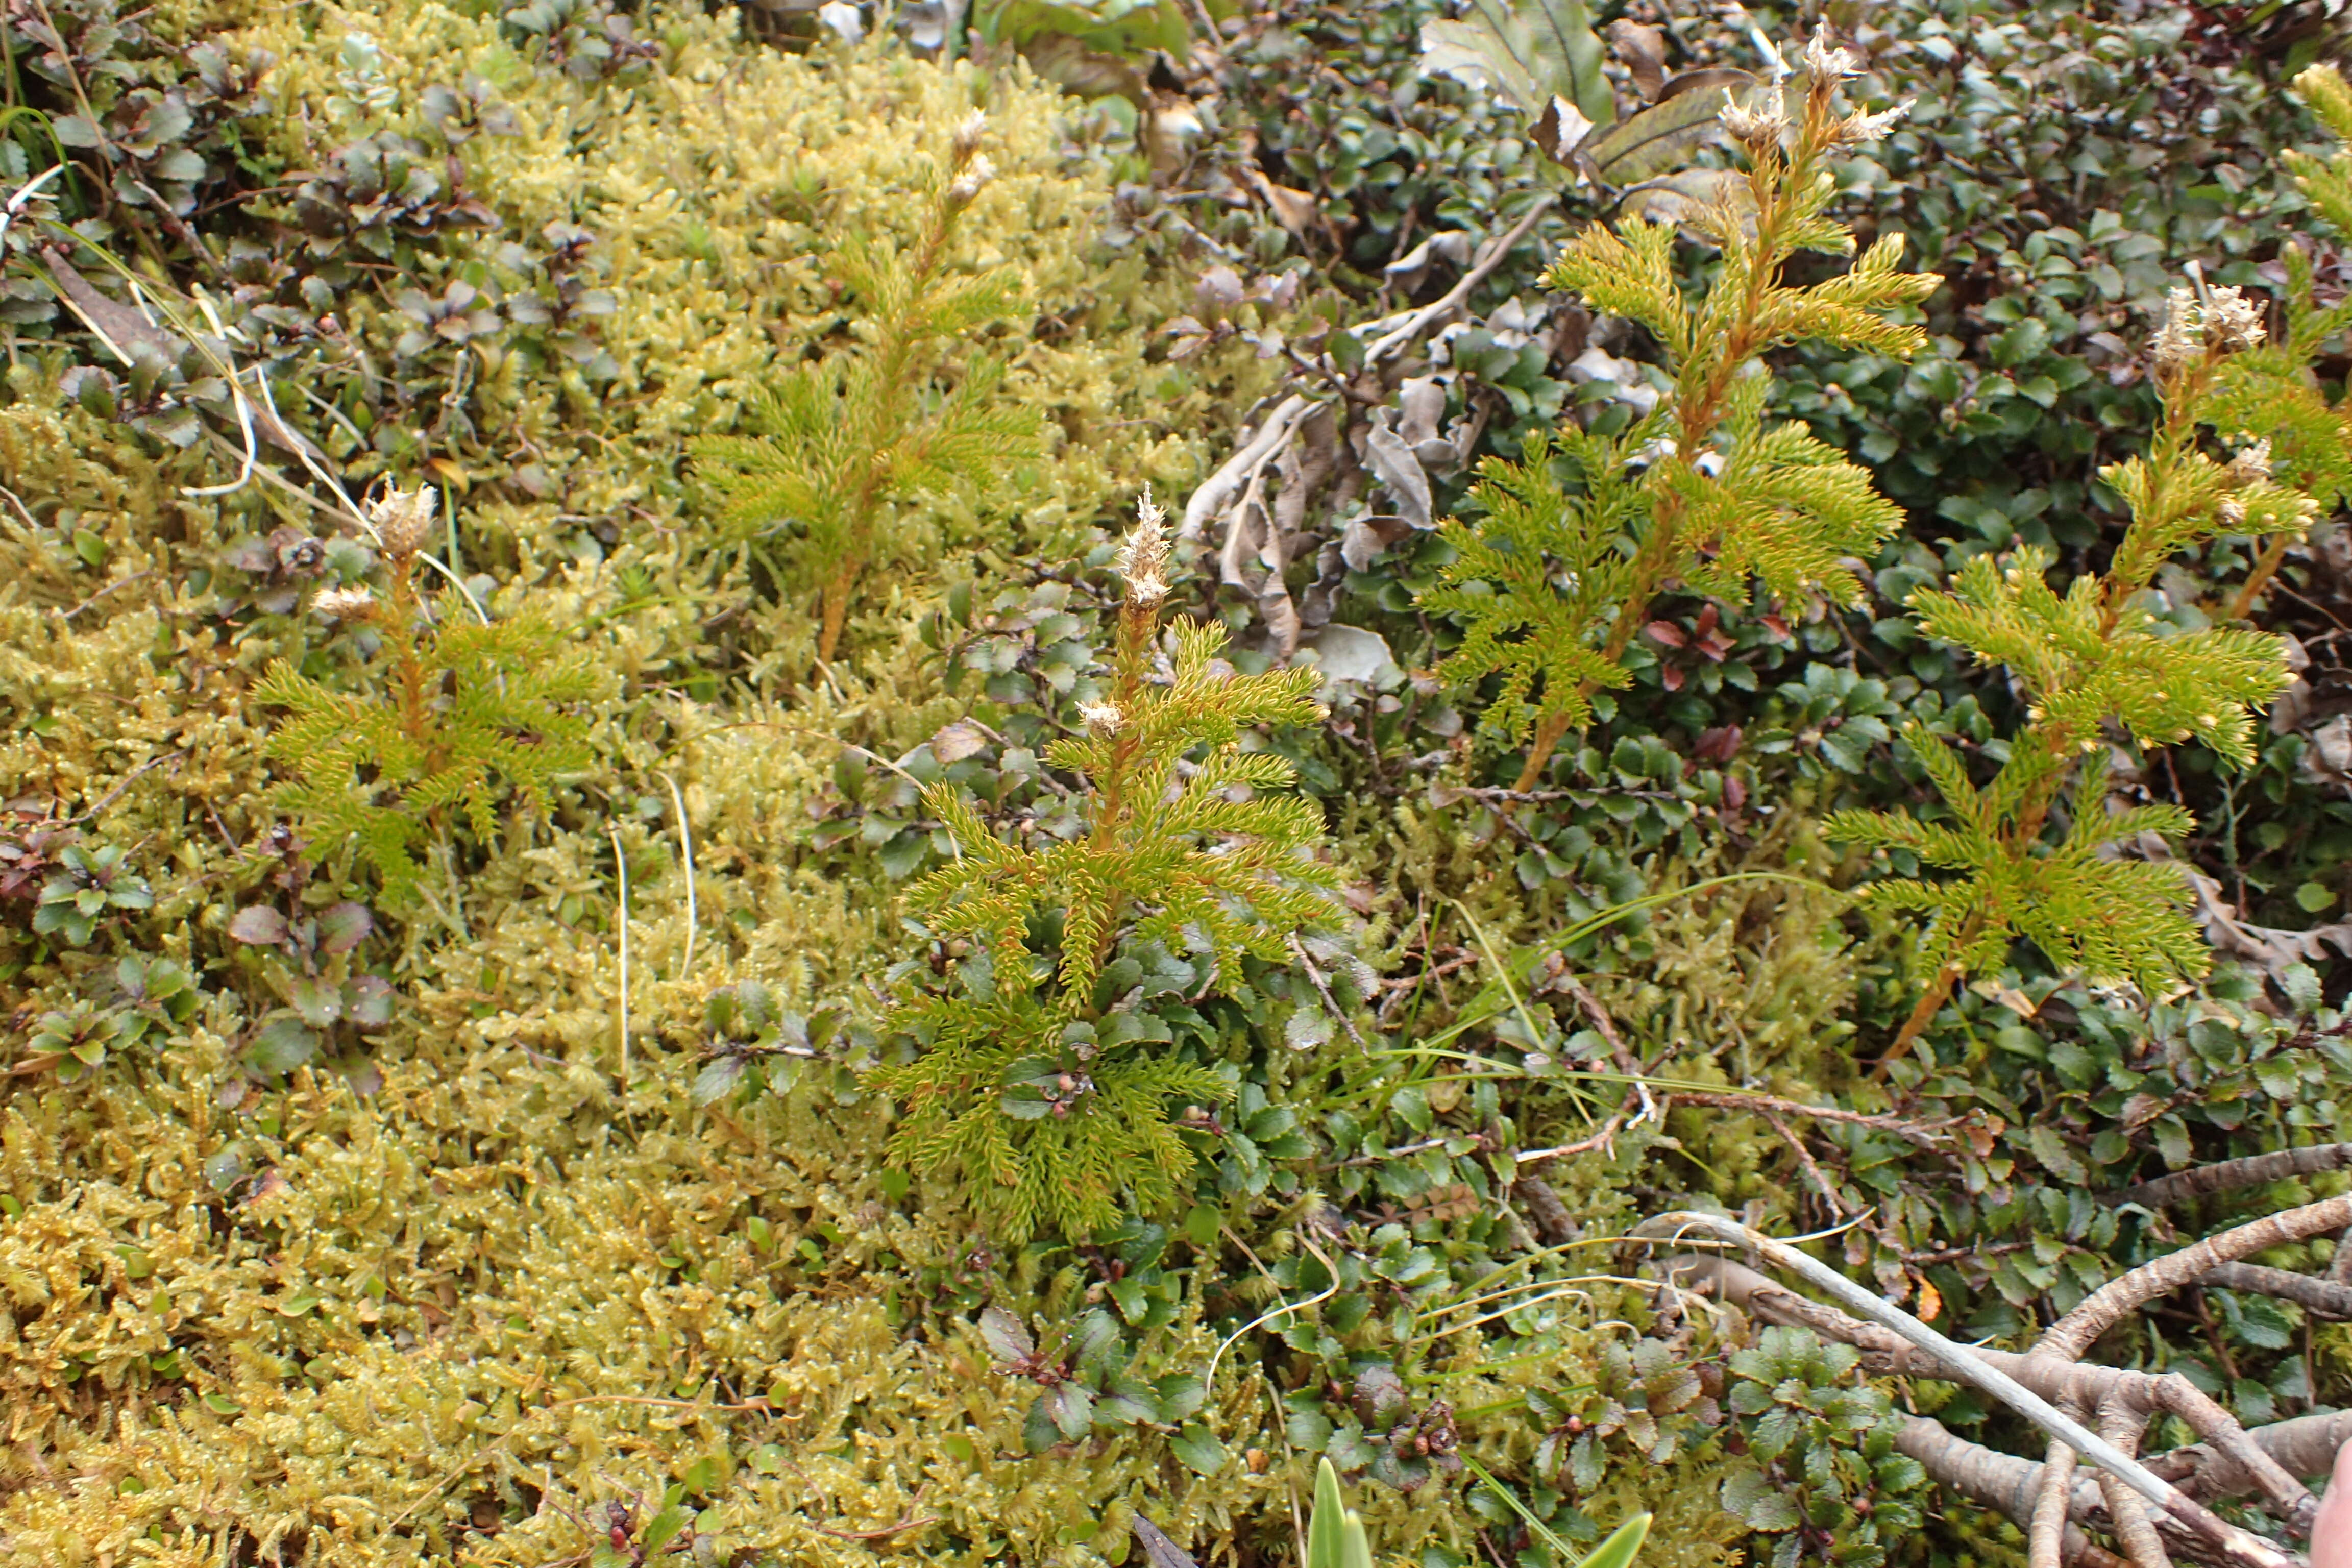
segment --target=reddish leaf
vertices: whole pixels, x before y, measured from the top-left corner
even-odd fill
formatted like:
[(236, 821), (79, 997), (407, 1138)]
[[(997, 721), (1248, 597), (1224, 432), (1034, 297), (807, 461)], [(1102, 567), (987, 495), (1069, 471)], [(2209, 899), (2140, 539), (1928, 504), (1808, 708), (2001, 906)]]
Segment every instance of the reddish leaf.
[(373, 918), (369, 910), (362, 904), (348, 901), (331, 906), (320, 915), (319, 929), (321, 951), (330, 953), (348, 952), (373, 931)]
[(992, 1355), (1003, 1363), (1019, 1363), (1030, 1361), (1035, 1354), (1034, 1341), (1020, 1321), (1003, 1309), (992, 1306), (982, 1311), (979, 1324), (982, 1339)]
[(1645, 626), (1645, 633), (1654, 640), (1667, 647), (1679, 649), (1686, 646), (1688, 638), (1683, 629), (1671, 622), (1664, 620), (1654, 620)]
[(278, 945), (285, 940), (289, 928), (284, 917), (276, 910), (264, 906), (255, 906), (240, 910), (231, 921), (228, 931), (232, 939), (248, 945)]
[(1743, 731), (1739, 725), (1728, 725), (1707, 729), (1698, 736), (1693, 753), (1701, 760), (1718, 763), (1730, 761), (1737, 753), (1743, 739)]
[(1685, 671), (1678, 667), (1669, 665), (1664, 668), (1662, 673), (1662, 679), (1665, 689), (1670, 692), (1678, 691), (1685, 682)]

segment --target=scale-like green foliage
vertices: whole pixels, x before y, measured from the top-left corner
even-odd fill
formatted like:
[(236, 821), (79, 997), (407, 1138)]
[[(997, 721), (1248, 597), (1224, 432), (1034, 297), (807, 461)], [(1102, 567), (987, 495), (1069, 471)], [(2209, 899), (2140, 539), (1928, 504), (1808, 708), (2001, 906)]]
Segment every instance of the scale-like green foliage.
[[(1970, 784), (1961, 760), (1921, 727), (1908, 735), (1956, 825), (1929, 826), (1903, 813), (1838, 812), (1826, 824), (1831, 835), (1964, 874), (1956, 882), (1884, 881), (1868, 891), (1879, 903), (1931, 915), (1923, 955), (1933, 976), (1896, 1048), (1907, 1047), (1961, 975), (1998, 964), (2011, 936), (2025, 935), (2058, 963), (2101, 980), (2127, 979), (2152, 994), (2206, 970), (2210, 955), (2186, 909), (2188, 886), (2170, 867), (2103, 858), (2105, 848), (2148, 834), (2178, 837), (2194, 826), (2187, 812), (2169, 806), (2108, 811), (2104, 764), (2075, 770), (2082, 756), (2104, 757), (2111, 722), (2144, 746), (2199, 740), (2231, 763), (2252, 765), (2254, 711), (2291, 681), (2280, 638), (2244, 628), (2173, 626), (2147, 594), (2158, 566), (2184, 548), (2217, 535), (2295, 534), (2316, 510), (2312, 499), (2273, 480), (2267, 440), (2222, 463), (2198, 448), (2205, 426), (2233, 432), (2269, 419), (2256, 384), (2231, 381), (2231, 362), (2263, 341), (2259, 312), (2233, 289), (2207, 287), (2200, 277), (2197, 290), (2176, 289), (2152, 352), (2165, 416), (2148, 453), (2101, 471), (2132, 517), (2107, 573), (2079, 575), (2062, 595), (2046, 582), (2051, 553), (2029, 546), (2002, 565), (1983, 555), (1969, 561), (1949, 590), (1918, 590), (1909, 600), (1922, 631), (2009, 669), (2030, 699), (2028, 731), (2012, 740), (2001, 773), (1981, 793)], [(2072, 825), (2059, 826), (2057, 805), (2072, 783)]]
[[(1903, 850), (1926, 866), (1964, 873), (1951, 882), (1894, 878), (1868, 889), (1877, 903), (1927, 917), (1922, 948), (1927, 963), (1969, 973), (1999, 966), (2012, 933), (2026, 935), (2063, 967), (2101, 977), (2127, 979), (2152, 994), (2168, 988), (2178, 974), (2201, 973), (2206, 956), (2202, 939), (2180, 911), (2181, 880), (2169, 867), (2110, 857), (2111, 846), (2127, 846), (2142, 833), (2179, 838), (2195, 826), (2189, 813), (2175, 805), (2152, 805), (2116, 812), (2078, 809), (2067, 833), (2056, 843), (2022, 842), (2012, 829), (2017, 816), (2064, 764), (2041, 746), (2021, 746), (1989, 786), (1980, 791), (1970, 784), (1960, 758), (1919, 725), (1905, 737), (1927, 766), (1952, 815), (1949, 822), (1924, 823), (1906, 814), (1839, 813), (1829, 825), (1832, 834), (1875, 848)], [(2077, 797), (2095, 804), (2104, 797), (2104, 768), (2093, 767), (2079, 781)]]
[[(2210, 418), (2224, 433), (2259, 433), (2267, 442), (2276, 472), (2286, 483), (2309, 494), (2322, 515), (2332, 514), (2352, 495), (2352, 411), (2327, 400), (2311, 366), (2324, 345), (2352, 325), (2352, 296), (2324, 308), (2315, 303), (2313, 258), (2305, 245), (2290, 242), (2279, 251), (2286, 274), (2285, 331), (2277, 338), (2231, 356), (2211, 396)], [(2326, 161), (2290, 148), (2282, 156), (2314, 208), (2342, 233), (2352, 233), (2352, 159), (2340, 150)], [(2352, 142), (2352, 93), (2335, 66), (2313, 66), (2295, 79), (2296, 92), (2340, 140)], [(2243, 609), (2273, 573), (2289, 535), (2283, 532), (2237, 603)]]
[[(1531, 787), (1561, 738), (1589, 719), (1593, 691), (1630, 683), (1621, 659), (1652, 598), (1672, 582), (1707, 594), (1745, 599), (1752, 578), (1784, 600), (1816, 592), (1853, 604), (1862, 592), (1843, 561), (1869, 554), (1901, 524), (1901, 511), (1876, 493), (1866, 472), (1796, 425), (1769, 426), (1762, 416), (1770, 383), (1761, 356), (1807, 339), (1906, 358), (1925, 339), (1889, 315), (1927, 297), (1939, 279), (1900, 270), (1901, 237), (1884, 237), (1845, 275), (1806, 288), (1781, 282), (1782, 268), (1800, 252), (1851, 253), (1853, 235), (1826, 214), (1836, 189), (1830, 162), (1842, 150), (1878, 137), (1893, 119), (1836, 109), (1837, 84), (1854, 70), (1852, 57), (1820, 41), (1806, 54), (1806, 87), (1792, 122), (1777, 84), (1760, 111), (1727, 107), (1724, 123), (1749, 153), (1747, 176), (1723, 175), (1706, 202), (1686, 202), (1673, 219), (1590, 228), (1573, 242), (1548, 276), (1553, 287), (1580, 293), (1593, 309), (1641, 321), (1664, 344), (1674, 384), (1647, 416), (1614, 436), (1564, 431), (1559, 447), (1575, 471), (1573, 488), (1556, 472), (1548, 444), (1530, 445), (1521, 464), (1489, 460), (1474, 496), (1485, 516), (1445, 525), (1456, 555), (1424, 604), (1461, 618), (1466, 637), (1440, 673), (1458, 684), (1501, 676), (1492, 726), (1534, 742), (1519, 786)], [(1693, 233), (1721, 250), (1721, 269), (1702, 296), (1686, 298), (1675, 273), (1677, 229)]]
[(953, 278), (947, 270), (960, 220), (993, 172), (981, 147), (983, 121), (977, 112), (955, 133), (949, 174), (934, 180), (929, 222), (910, 257), (883, 243), (855, 237), (844, 243), (835, 262), (846, 287), (868, 312), (869, 343), (858, 354), (798, 367), (756, 401), (751, 411), (761, 435), (706, 437), (692, 443), (730, 522), (749, 531), (790, 527), (792, 574), (820, 591), (819, 658), (832, 658), (858, 581), (877, 563), (904, 552), (908, 542), (893, 525), (893, 503), (950, 490), (1037, 447), (1039, 423), (1034, 413), (997, 396), (1003, 367), (985, 358), (967, 365), (952, 392), (929, 399), (933, 345), (956, 341), (1011, 313), (1017, 293), (1003, 272)]
[(307, 675), (287, 659), (275, 660), (254, 692), (258, 701), (291, 710), (265, 749), (296, 775), (275, 791), (278, 804), (300, 816), (316, 850), (325, 854), (354, 842), (395, 902), (413, 895), (419, 868), (413, 847), (433, 813), (461, 805), (478, 836), (491, 836), (500, 783), (524, 802), (541, 810), (555, 777), (587, 763), (586, 721), (563, 706), (593, 696), (600, 683), (593, 668), (551, 628), (531, 620), (433, 622), (415, 580), (431, 492), (394, 495), (375, 509), (390, 566), (388, 594), (381, 602), (363, 590), (331, 590), (319, 596), (318, 608), (345, 620), (372, 623), (380, 633), (389, 692), (341, 689)]
[(908, 1107), (892, 1150), (922, 1172), (962, 1174), (980, 1205), (1020, 1237), (1046, 1223), (1077, 1235), (1112, 1224), (1129, 1203), (1147, 1214), (1169, 1205), (1194, 1161), (1168, 1104), (1213, 1105), (1233, 1090), (1205, 1061), (1181, 1052), (1178, 1031), (1201, 1031), (1200, 1002), (1241, 985), (1244, 960), (1289, 965), (1297, 934), (1329, 921), (1334, 872), (1313, 856), (1325, 830), (1320, 805), (1290, 792), (1295, 772), (1287, 760), (1240, 746), (1244, 727), (1311, 722), (1319, 715), (1311, 668), (1241, 675), (1218, 657), (1226, 637), (1220, 624), (1179, 623), (1159, 636), (1167, 556), (1160, 511), (1148, 501), (1120, 560), (1128, 587), (1106, 699), (1085, 709), (1089, 731), (1049, 747), (1044, 760), (1083, 782), (1082, 831), (1066, 840), (1034, 847), (999, 839), (950, 786), (932, 786), (924, 799), (955, 841), (960, 858), (912, 889), (908, 906), (958, 961), (951, 986), (909, 995), (896, 1020), (919, 1054), (877, 1075)]
[[(1538, 433), (1527, 443), (1522, 462), (1486, 458), (1475, 496), (1486, 513), (1476, 527), (1450, 520), (1445, 532), (1458, 552), (1439, 585), (1422, 595), (1423, 606), (1458, 617), (1465, 626), (1465, 638), (1442, 667), (1446, 679), (1465, 684), (1499, 673), (1503, 683), (1484, 721), (1490, 729), (1523, 737), (1541, 715), (1564, 714), (1572, 727), (1588, 721), (1591, 690), (1629, 685), (1631, 675), (1592, 643), (1591, 633), (1629, 597), (1633, 563), (1615, 546), (1638, 505), (1635, 484), (1624, 467), (1622, 440), (1591, 436), (1569, 424), (1555, 440)], [(1563, 484), (1555, 451), (1582, 477), (1581, 494)]]

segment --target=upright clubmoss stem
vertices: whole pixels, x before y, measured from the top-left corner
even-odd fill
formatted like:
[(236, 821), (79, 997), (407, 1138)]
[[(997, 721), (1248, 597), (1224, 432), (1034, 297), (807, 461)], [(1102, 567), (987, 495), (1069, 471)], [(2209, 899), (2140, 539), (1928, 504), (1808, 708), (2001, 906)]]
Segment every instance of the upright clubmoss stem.
[(888, 307), (878, 314), (877, 355), (879, 393), (856, 448), (863, 454), (851, 479), (842, 557), (820, 589), (819, 663), (829, 664), (835, 655), (856, 585), (871, 563), (884, 491), (917, 404), (916, 349), (925, 338), (925, 304), (943, 268), (959, 218), (996, 174), (992, 162), (978, 150), (985, 129), (985, 118), (976, 111), (959, 126), (952, 143), (950, 176), (934, 200), (904, 286), (893, 292)]
[[(1167, 586), (1169, 562), (1165, 514), (1146, 489), (1139, 505), (1138, 521), (1120, 548), (1115, 567), (1127, 589), (1120, 611), (1109, 700), (1082, 706), (1081, 712), (1092, 731), (1108, 742), (1108, 757), (1100, 775), (1100, 800), (1090, 837), (1095, 848), (1108, 863), (1124, 836), (1129, 814), (1129, 792), (1143, 739), (1133, 720), (1141, 710), (1141, 696)], [(1129, 890), (1115, 888), (1094, 957), (1097, 971), (1114, 948)]]
[[(1853, 71), (1851, 57), (1817, 40), (1805, 55), (1809, 72), (1805, 104), (1791, 149), (1782, 144), (1788, 123), (1778, 105), (1759, 113), (1731, 105), (1725, 110), (1724, 124), (1749, 151), (1748, 193), (1755, 210), (1752, 234), (1726, 234), (1727, 266), (1745, 274), (1735, 313), (1721, 322), (1720, 348), (1710, 348), (1702, 374), (1678, 398), (1675, 449), (1660, 462), (1694, 468), (1722, 420), (1732, 383), (1758, 350), (1766, 301), (1790, 250), (1786, 236), (1800, 196), (1822, 175), (1823, 153), (1853, 137), (1853, 122), (1837, 112), (1833, 101), (1836, 83)], [(1663, 486), (1637, 553), (1630, 592), (1611, 626), (1601, 653), (1612, 665), (1622, 658), (1656, 595), (1664, 589), (1678, 562), (1685, 500), (1675, 488)], [(1538, 787), (1572, 722), (1565, 710), (1539, 720), (1514, 788), (1521, 793)], [(1589, 680), (1579, 687), (1581, 710), (1598, 689)]]

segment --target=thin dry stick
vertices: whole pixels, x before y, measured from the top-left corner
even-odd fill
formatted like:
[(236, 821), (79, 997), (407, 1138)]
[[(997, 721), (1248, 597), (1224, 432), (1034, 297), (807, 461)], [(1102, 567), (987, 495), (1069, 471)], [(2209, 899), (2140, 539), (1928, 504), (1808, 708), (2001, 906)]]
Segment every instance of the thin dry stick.
[(618, 948), (619, 966), (618, 1007), (620, 1092), (625, 1111), (630, 1069), (629, 1001), (629, 940), (628, 880), (626, 858), (615, 826), (608, 825), (608, 833), (615, 853), (618, 890)]
[(1546, 196), (1497, 241), (1492, 241), (1478, 260), (1447, 293), (1435, 301), (1412, 312), (1402, 324), (1365, 346), (1365, 364), (1371, 366), (1463, 309), (1477, 286), (1496, 269), (1520, 240), (1532, 231), (1551, 208), (1551, 199)]
[(674, 777), (665, 772), (662, 776), (670, 792), (680, 835), (682, 861), (686, 882), (688, 928), (684, 953), (681, 962), (681, 974), (690, 974), (698, 925), (695, 867), (690, 826), (680, 790)]
[(1325, 977), (1315, 964), (1298, 938), (1294, 934), (1290, 939), (1291, 950), (1332, 1018), (1339, 1022), (1351, 1041), (1360, 1048), (1369, 1048), (1353, 1023), (1349, 1012), (1339, 1005), (1329, 990)]
[(1810, 1152), (1780, 1119), (1768, 1111), (1759, 1113), (1770, 1128), (1794, 1152), (1803, 1172), (1839, 1219), (1850, 1218), (1853, 1212), (1830, 1183)]
[(1948, 1145), (1950, 1138), (1936, 1130), (1949, 1123), (1915, 1123), (1886, 1116), (1859, 1112), (1834, 1107), (1816, 1106), (1776, 1097), (1738, 1092), (1704, 1093), (1676, 1089), (1669, 1092), (1666, 1100), (1675, 1104), (1690, 1104), (1733, 1110), (1767, 1110), (1867, 1127), (1893, 1134), (1921, 1148), (1939, 1148)]
[(159, 754), (138, 765), (126, 774), (99, 801), (78, 815), (63, 819), (59, 826), (70, 826), (93, 819), (117, 800), (141, 777), (154, 768), (181, 760), (189, 755), (185, 748)]
[(1640, 1121), (1657, 1120), (1661, 1112), (1642, 1076), (1641, 1065), (1624, 1042), (1610, 1015), (1590, 990), (1571, 975), (1563, 974), (1557, 984), (1572, 997), (1607, 1045), (1619, 1069), (1632, 1079), (1642, 1107)]
[(1723, 1243), (1752, 1249), (1832, 1296), (1849, 1310), (1893, 1331), (1970, 1384), (1984, 1390), (2101, 1467), (2112, 1470), (2174, 1521), (2207, 1542), (2223, 1561), (2248, 1568), (2294, 1568), (2293, 1560), (2275, 1546), (2225, 1521), (2005, 1373), (1815, 1259), (1780, 1240), (1722, 1216), (1679, 1211), (1643, 1223), (1636, 1235), (1685, 1237), (1696, 1230)]

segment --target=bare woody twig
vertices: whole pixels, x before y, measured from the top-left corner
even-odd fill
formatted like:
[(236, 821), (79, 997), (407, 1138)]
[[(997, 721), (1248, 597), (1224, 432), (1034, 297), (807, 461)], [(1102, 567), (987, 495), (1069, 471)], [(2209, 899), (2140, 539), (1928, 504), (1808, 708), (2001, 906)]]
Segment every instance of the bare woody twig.
[[(2170, 1559), (2141, 1499), (2113, 1476), (2102, 1471), (2097, 1479), (2118, 1539), (2138, 1568), (2171, 1568)], [(2137, 1453), (2146, 1418), (2117, 1399), (2111, 1397), (2100, 1405), (2099, 1433), (2126, 1453)]]
[(2346, 1194), (2265, 1217), (2199, 1242), (2119, 1277), (2084, 1300), (2046, 1332), (2033, 1348), (2035, 1355), (2076, 1360), (2102, 1332), (2147, 1302), (2202, 1279), (2217, 1266), (2236, 1261), (2264, 1249), (2343, 1228), (2352, 1222), (2352, 1194)]
[[(2292, 1568), (2294, 1560), (2272, 1543), (2231, 1525), (1989, 1362), (1982, 1353), (1958, 1344), (1793, 1247), (1722, 1216), (1683, 1211), (1659, 1216), (1636, 1228), (1636, 1236), (1686, 1237), (1696, 1231), (1718, 1242), (1751, 1249), (1836, 1299), (1845, 1308), (1893, 1332), (1943, 1370), (1934, 1374), (1978, 1386), (2097, 1465), (2116, 1474), (2155, 1506), (2158, 1513), (2208, 1544), (2216, 1561), (2242, 1568)], [(2217, 1255), (2204, 1265), (2225, 1260)]]
[(2154, 1208), (2227, 1190), (2352, 1167), (2352, 1142), (2339, 1142), (2284, 1150), (2179, 1171), (2106, 1195), (2110, 1205), (2137, 1204)]
[(2352, 1286), (2326, 1279), (2253, 1264), (2224, 1263), (2207, 1272), (2199, 1282), (2207, 1286), (2274, 1297), (2297, 1302), (2316, 1317), (2331, 1321), (2352, 1321)]
[(1446, 294), (1429, 305), (1414, 310), (1400, 324), (1366, 345), (1365, 363), (1374, 364), (1433, 328), (1445, 322), (1465, 307), (1476, 287), (1496, 270), (1513, 249), (1552, 208), (1549, 198), (1538, 203), (1499, 239), (1490, 241), (1482, 255)]

